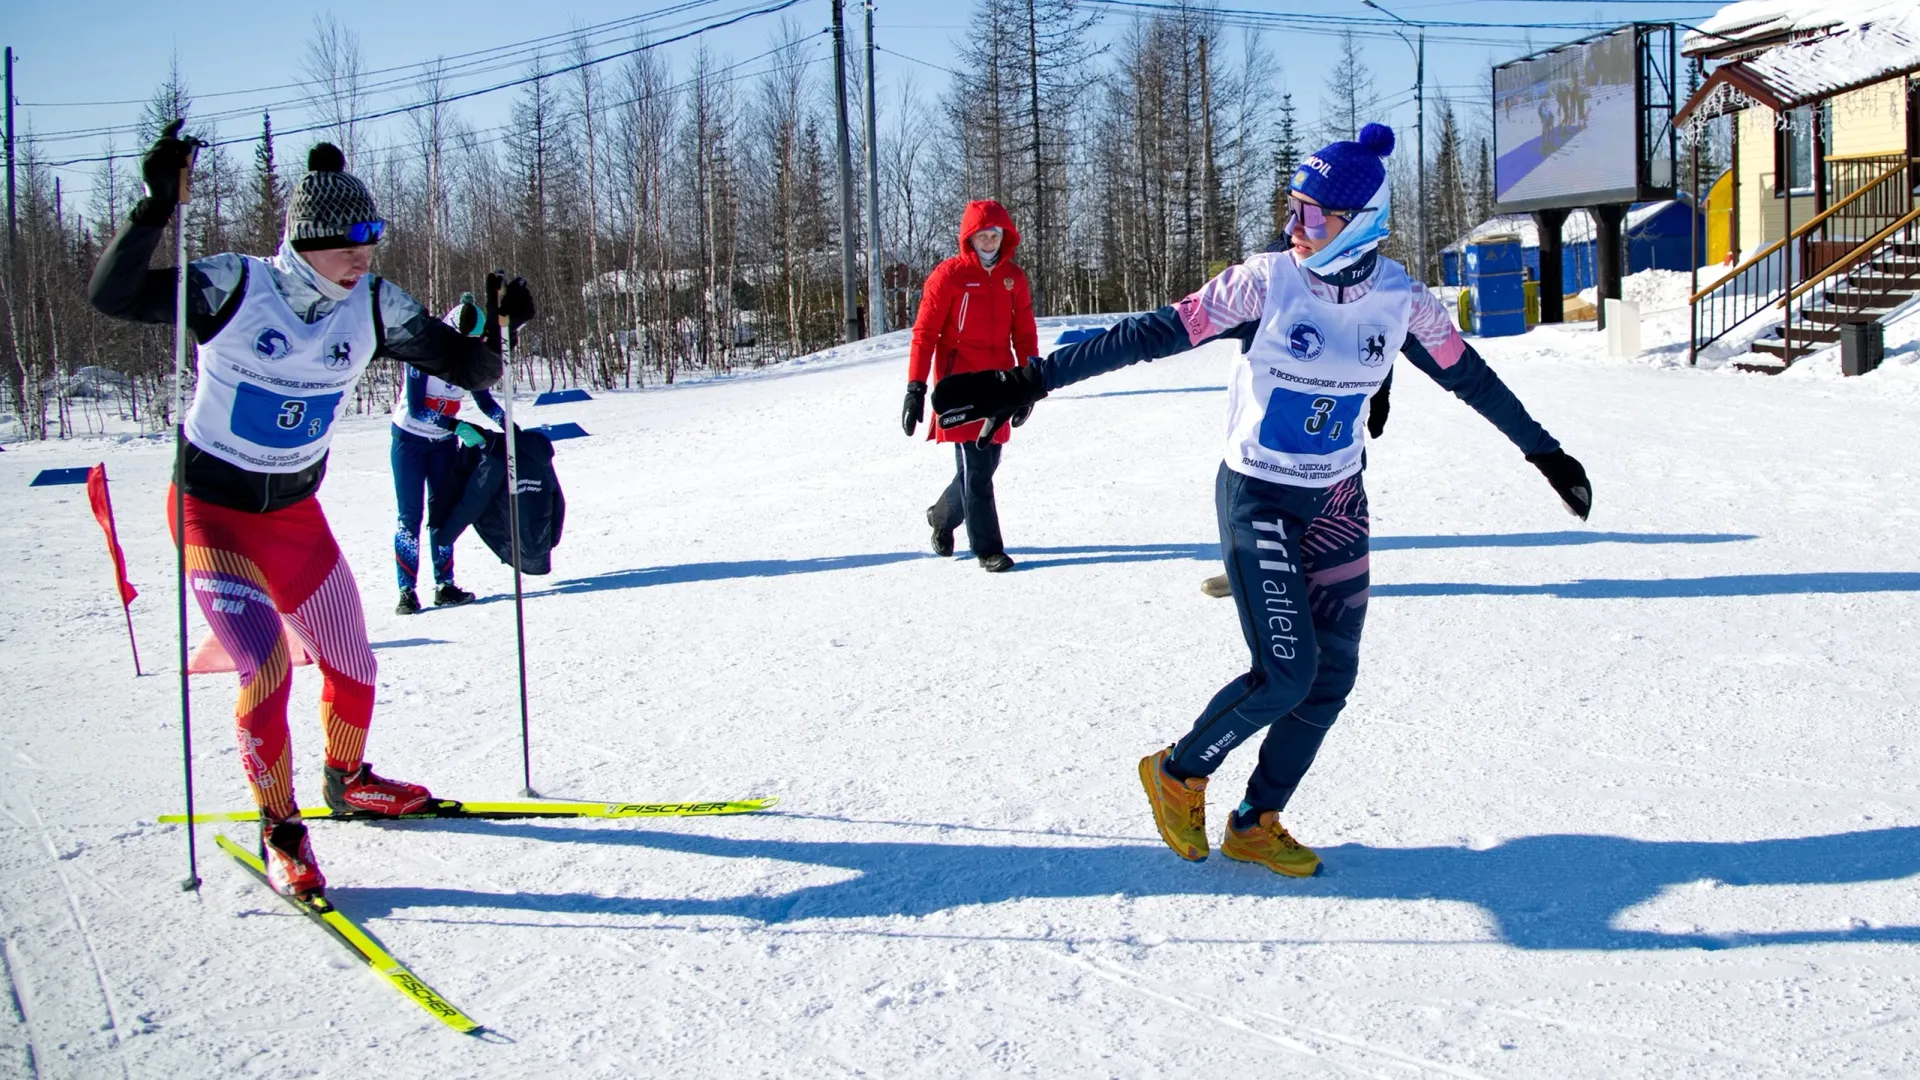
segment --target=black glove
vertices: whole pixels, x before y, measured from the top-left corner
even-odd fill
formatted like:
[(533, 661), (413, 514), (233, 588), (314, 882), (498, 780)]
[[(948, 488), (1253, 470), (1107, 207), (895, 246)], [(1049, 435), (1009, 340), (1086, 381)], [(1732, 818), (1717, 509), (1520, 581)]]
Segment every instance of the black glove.
[(1016, 428), (1022, 426), (1030, 417), (1032, 412), (1033, 406), (1030, 404), (1015, 411), (1010, 418), (1010, 425)]
[(1560, 496), (1569, 511), (1583, 520), (1588, 518), (1592, 502), (1591, 485), (1584, 468), (1577, 460), (1559, 448), (1549, 453), (1528, 455), (1526, 459), (1538, 468)]
[(133, 219), (140, 224), (153, 226), (165, 224), (179, 203), (182, 173), (191, 167), (197, 150), (206, 144), (201, 139), (178, 136), (185, 120), (177, 118), (168, 124), (144, 157), (141, 168), (148, 194), (134, 208)]
[(1391, 373), (1370, 400), (1367, 427), (1370, 438), (1377, 439), (1383, 434), (1390, 410)]
[(499, 313), (507, 316), (512, 328), (516, 330), (536, 317), (537, 309), (528, 282), (522, 277), (516, 277), (506, 283), (500, 302)]
[(505, 315), (515, 331), (535, 317), (536, 311), (530, 288), (523, 276), (507, 281), (505, 271), (497, 270), (488, 273), (485, 280), (486, 290), (485, 312), (487, 324), (482, 334), (487, 343), (496, 350), (501, 349), (500, 316)]
[(1030, 364), (1011, 369), (954, 374), (942, 379), (934, 386), (933, 407), (942, 428), (958, 427), (978, 420), (985, 421), (976, 445), (987, 446), (1001, 424), (1010, 419), (1013, 414), (1047, 396), (1038, 366)]
[(479, 324), (482, 314), (477, 304), (473, 303), (469, 297), (460, 304), (458, 314), (456, 318), (456, 327), (461, 334), (471, 336)]
[(927, 388), (926, 383), (919, 381), (910, 381), (907, 385), (902, 411), (902, 427), (905, 434), (911, 438), (925, 414), (925, 399)]

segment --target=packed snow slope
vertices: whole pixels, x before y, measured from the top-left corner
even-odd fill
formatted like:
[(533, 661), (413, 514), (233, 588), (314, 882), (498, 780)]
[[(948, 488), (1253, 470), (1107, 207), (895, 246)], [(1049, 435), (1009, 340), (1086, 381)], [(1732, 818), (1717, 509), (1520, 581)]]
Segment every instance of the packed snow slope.
[[(486, 1041), (449, 1034), (241, 872), (200, 832), (202, 890), (183, 895), (185, 832), (152, 822), (181, 803), (171, 552), (162, 523), (169, 446), (155, 439), (9, 447), (0, 460), (0, 845), (0, 1074), (51, 1077), (325, 1076), (566, 1077), (1783, 1076), (1920, 1072), (1920, 501), (1911, 370), (1854, 380), (1754, 377), (1610, 360), (1589, 325), (1478, 343), (1536, 416), (1588, 467), (1598, 495), (1590, 524), (1569, 518), (1541, 476), (1477, 416), (1404, 364), (1367, 479), (1374, 515), (1373, 598), (1358, 689), (1284, 821), (1326, 860), (1320, 877), (1296, 881), (1221, 859), (1183, 863), (1156, 839), (1134, 762), (1179, 736), (1211, 693), (1247, 663), (1233, 607), (1197, 589), (1219, 567), (1212, 501), (1232, 346), (1213, 346), (1055, 393), (1014, 436), (996, 485), (1016, 573), (930, 556), (922, 511), (952, 474), (952, 453), (899, 432), (905, 339), (898, 335), (752, 377), (622, 393), (530, 413), (593, 433), (557, 446), (570, 512), (554, 575), (528, 581), (533, 784), (550, 798), (649, 801), (779, 795), (778, 811), (751, 817), (624, 822), (315, 824), (315, 843), (338, 905), (494, 1034)], [(370, 760), (449, 797), (512, 798), (521, 784), (510, 574), (471, 537), (460, 542), (460, 578), (484, 603), (394, 616), (387, 422), (343, 422), (322, 499), (361, 584), (381, 671)], [(79, 487), (28, 488), (38, 469), (106, 461), (139, 599), (132, 607), (147, 676), (135, 678), (99, 532)], [(225, 675), (194, 680), (194, 760), (202, 808), (247, 806), (230, 723), (235, 685)], [(319, 799), (318, 676), (297, 669), (293, 709), (300, 794)], [(1254, 762), (1239, 752), (1213, 781), (1215, 836)]]

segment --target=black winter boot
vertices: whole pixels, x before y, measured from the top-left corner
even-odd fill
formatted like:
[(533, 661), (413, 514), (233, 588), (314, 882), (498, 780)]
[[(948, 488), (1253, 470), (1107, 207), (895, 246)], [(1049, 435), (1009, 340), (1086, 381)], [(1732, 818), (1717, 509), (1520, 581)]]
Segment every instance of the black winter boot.
[(476, 599), (475, 594), (462, 589), (452, 582), (438, 584), (434, 596), (434, 603), (435, 607), (444, 606), (457, 606), (469, 603)]
[(926, 517), (929, 524), (932, 528), (931, 545), (935, 554), (941, 558), (951, 557), (955, 550), (955, 531), (951, 528), (944, 528), (937, 524), (935, 518), (935, 508), (929, 508)]
[(421, 608), (416, 592), (413, 588), (404, 588), (400, 590), (398, 603), (395, 610), (398, 615), (411, 615), (419, 612)]

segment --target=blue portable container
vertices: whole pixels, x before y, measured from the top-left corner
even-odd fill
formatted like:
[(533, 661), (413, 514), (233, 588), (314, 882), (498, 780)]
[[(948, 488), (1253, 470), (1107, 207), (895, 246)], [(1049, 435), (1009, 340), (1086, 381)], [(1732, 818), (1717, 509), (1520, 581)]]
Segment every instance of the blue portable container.
[(1466, 283), (1473, 293), (1473, 317), (1475, 333), (1481, 336), (1509, 336), (1526, 332), (1524, 279), (1525, 275), (1520, 240), (1514, 235), (1485, 237), (1468, 245), (1466, 253)]

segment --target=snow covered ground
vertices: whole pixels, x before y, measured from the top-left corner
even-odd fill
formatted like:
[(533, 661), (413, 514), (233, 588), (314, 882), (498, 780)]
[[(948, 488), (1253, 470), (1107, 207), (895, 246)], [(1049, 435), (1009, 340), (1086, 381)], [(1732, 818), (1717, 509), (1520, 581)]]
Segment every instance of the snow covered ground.
[[(1174, 738), (1245, 658), (1232, 608), (1196, 588), (1217, 567), (1212, 502), (1229, 346), (1132, 368), (1044, 401), (1008, 451), (998, 485), (1015, 574), (929, 556), (921, 511), (950, 475), (950, 455), (900, 434), (901, 336), (765, 375), (535, 410), (594, 433), (558, 447), (571, 513), (556, 567), (527, 597), (535, 786), (555, 798), (663, 800), (780, 795), (776, 813), (720, 820), (314, 826), (335, 900), (495, 1035), (485, 1042), (448, 1033), (285, 908), (201, 839), (203, 890), (182, 894), (184, 832), (151, 821), (180, 803), (170, 552), (161, 523), (168, 446), (150, 439), (7, 447), (0, 466), (0, 822), (0, 1074), (49, 1077), (324, 1076), (1726, 1076), (1911, 1075), (1920, 1071), (1920, 669), (1920, 528), (1913, 351), (1869, 378), (1750, 377), (1677, 366), (1651, 328), (1642, 362), (1610, 361), (1590, 324), (1479, 343), (1513, 387), (1594, 476), (1598, 509), (1583, 526), (1495, 431), (1409, 368), (1367, 476), (1376, 520), (1373, 600), (1358, 690), (1285, 821), (1326, 859), (1322, 876), (1298, 882), (1224, 860), (1184, 864), (1157, 841), (1133, 772), (1136, 758)], [(381, 670), (371, 760), (450, 796), (511, 798), (521, 783), (509, 573), (467, 538), (460, 579), (488, 602), (406, 618), (392, 615), (386, 423), (346, 422), (322, 499), (361, 582)], [(37, 469), (107, 461), (131, 566), (146, 678), (133, 677), (100, 537), (79, 487), (28, 488)], [(196, 680), (195, 759), (202, 807), (246, 805), (230, 729), (231, 681)], [(299, 785), (318, 797), (317, 678), (299, 669), (293, 694)], [(1254, 761), (1242, 752), (1215, 779), (1215, 830)]]

